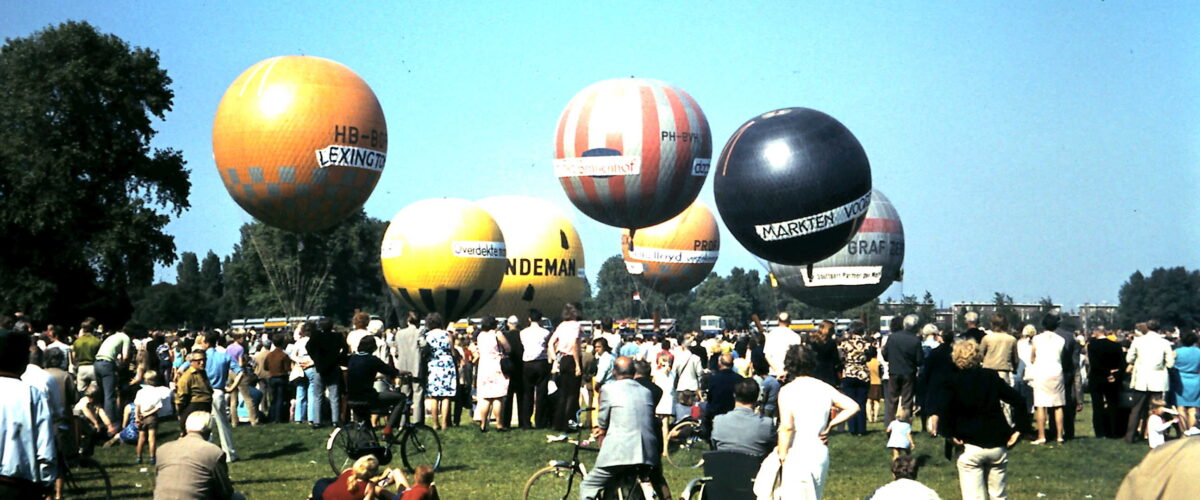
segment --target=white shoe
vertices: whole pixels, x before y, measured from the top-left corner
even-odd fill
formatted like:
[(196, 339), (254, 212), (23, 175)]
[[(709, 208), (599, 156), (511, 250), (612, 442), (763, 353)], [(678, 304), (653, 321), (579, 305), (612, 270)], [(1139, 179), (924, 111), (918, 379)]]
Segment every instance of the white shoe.
[(1184, 432), (1184, 436), (1191, 436), (1200, 435), (1200, 428), (1196, 427), (1192, 427)]

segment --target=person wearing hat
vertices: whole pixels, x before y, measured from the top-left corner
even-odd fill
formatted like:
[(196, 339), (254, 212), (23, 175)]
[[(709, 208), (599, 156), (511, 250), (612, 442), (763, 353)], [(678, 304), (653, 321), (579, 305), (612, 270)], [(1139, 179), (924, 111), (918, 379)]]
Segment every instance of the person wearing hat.
[(5, 457), (0, 463), (0, 498), (20, 500), (43, 498), (58, 476), (57, 457), (53, 435), (50, 404), (46, 393), (24, 382), (19, 378), (29, 362), (30, 337), (27, 333), (7, 330), (12, 320), (0, 316), (0, 392), (4, 397), (0, 403), (0, 457)]

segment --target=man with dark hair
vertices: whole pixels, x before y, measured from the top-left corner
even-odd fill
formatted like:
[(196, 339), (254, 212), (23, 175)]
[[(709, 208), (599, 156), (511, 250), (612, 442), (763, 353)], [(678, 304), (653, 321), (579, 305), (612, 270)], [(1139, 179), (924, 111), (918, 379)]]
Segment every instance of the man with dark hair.
[(610, 317), (606, 317), (600, 320), (600, 331), (593, 335), (593, 339), (598, 337), (606, 339), (612, 352), (619, 352), (622, 342), (621, 335), (613, 331), (613, 319)]
[(917, 458), (909, 455), (903, 455), (893, 460), (891, 466), (894, 481), (876, 490), (868, 499), (873, 500), (936, 500), (941, 499), (935, 491), (917, 481), (918, 462)]
[(1121, 424), (1128, 421), (1121, 419), (1119, 398), (1125, 367), (1124, 353), (1120, 345), (1106, 337), (1103, 329), (1095, 329), (1087, 346), (1087, 353), (1089, 368), (1088, 383), (1093, 409), (1093, 425), (1095, 436), (1103, 438), (1120, 438), (1123, 434)]
[(580, 484), (580, 495), (583, 500), (593, 500), (611, 478), (626, 470), (631, 466), (646, 465), (653, 467), (652, 480), (662, 494), (661, 498), (670, 498), (668, 486), (662, 476), (661, 463), (662, 442), (656, 431), (657, 426), (654, 417), (654, 407), (651, 392), (632, 379), (635, 372), (632, 360), (626, 357), (620, 357), (613, 363), (616, 380), (602, 387), (597, 422), (592, 434), (600, 441), (600, 450), (593, 468)]
[[(529, 325), (520, 332), (520, 344), (522, 348), (522, 380), (524, 385), (518, 417), (519, 428), (529, 429), (533, 423), (540, 429), (548, 427), (550, 423), (548, 396), (548, 383), (550, 379), (550, 367), (547, 357), (547, 343), (550, 332), (541, 326), (542, 314), (538, 309), (529, 309), (527, 317)], [(536, 423), (530, 421), (535, 417)]]
[(707, 382), (707, 402), (704, 415), (704, 425), (706, 429), (712, 429), (713, 418), (734, 409), (735, 404), (734, 389), (737, 383), (745, 379), (732, 370), (733, 364), (733, 357), (731, 353), (724, 353), (717, 358), (717, 370), (709, 378)]
[(650, 391), (652, 395), (652, 399), (655, 404), (656, 408), (664, 395), (664, 390), (652, 381), (652, 368), (649, 362), (644, 360), (634, 360), (634, 367), (635, 371), (634, 380)]
[(734, 388), (735, 398), (735, 409), (717, 417), (713, 421), (712, 441), (717, 451), (734, 451), (762, 458), (766, 456), (777, 443), (775, 426), (770, 418), (755, 413), (755, 405), (759, 396), (759, 386), (753, 379), (744, 379), (737, 382)]
[[(902, 405), (912, 416), (913, 404), (913, 397), (918, 368), (921, 364), (923, 356), (920, 340), (915, 333), (920, 318), (914, 314), (910, 314), (901, 318), (897, 316), (892, 319), (892, 331), (886, 339), (882, 349), (882, 357), (888, 367), (888, 390), (885, 411), (885, 421), (890, 422), (895, 419), (897, 408)], [(901, 329), (896, 330), (898, 322)]]
[(323, 318), (316, 323), (314, 334), (307, 344), (307, 351), (314, 364), (314, 376), (310, 381), (310, 393), (309, 404), (313, 429), (322, 427), (322, 407), (328, 397), (332, 423), (335, 428), (341, 424), (340, 407), (340, 389), (341, 365), (344, 361), (347, 344), (333, 331), (332, 321), (327, 318)]
[(58, 476), (56, 451), (53, 434), (53, 425), (48, 395), (43, 391), (24, 382), (19, 378), (28, 363), (31, 343), (31, 338), (27, 333), (9, 330), (0, 326), (0, 392), (3, 396), (0, 400), (0, 458), (0, 498), (19, 500), (45, 498), (45, 494)]
[(94, 370), (94, 364), (96, 355), (102, 341), (94, 334), (94, 318), (89, 317), (83, 321), (80, 327), (78, 336), (72, 344), (72, 348), (69, 354), (71, 365), (75, 371), (76, 376), (77, 392), (82, 393), (92, 382), (97, 382)]

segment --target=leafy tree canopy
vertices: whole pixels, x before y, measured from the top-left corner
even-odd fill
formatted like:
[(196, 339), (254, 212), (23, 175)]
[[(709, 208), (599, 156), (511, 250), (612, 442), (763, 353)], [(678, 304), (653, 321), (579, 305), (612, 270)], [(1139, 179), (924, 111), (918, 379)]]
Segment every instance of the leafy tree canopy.
[(151, 148), (155, 119), (162, 120), (172, 105), (171, 81), (153, 50), (131, 47), (115, 35), (103, 34), (87, 23), (67, 22), (21, 38), (7, 39), (0, 51), (0, 150), (0, 229), (7, 243), (0, 248), (0, 302), (11, 310), (22, 310), (36, 318), (71, 324), (89, 314), (120, 325), (130, 315), (132, 299), (151, 283), (155, 264), (169, 264), (175, 260), (174, 238), (163, 231), (170, 218), (188, 208), (189, 174), (179, 150)]

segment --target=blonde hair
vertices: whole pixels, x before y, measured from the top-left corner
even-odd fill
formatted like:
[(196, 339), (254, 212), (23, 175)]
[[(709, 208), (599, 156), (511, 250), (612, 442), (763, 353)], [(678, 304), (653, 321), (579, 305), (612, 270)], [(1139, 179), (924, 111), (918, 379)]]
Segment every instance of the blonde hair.
[(1037, 333), (1037, 328), (1031, 324), (1026, 324), (1022, 330), (1021, 337), (1034, 337)]
[(351, 467), (352, 473), (347, 480), (348, 490), (352, 492), (360, 481), (368, 481), (378, 475), (379, 463), (378, 459), (373, 455), (368, 455), (358, 458)]
[(979, 345), (973, 340), (958, 341), (954, 344), (952, 352), (952, 358), (955, 365), (962, 370), (979, 367), (982, 360), (982, 353), (979, 349)]
[(932, 323), (927, 323), (922, 329), (922, 335), (931, 335), (939, 333), (939, 329), (936, 325)]

